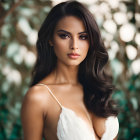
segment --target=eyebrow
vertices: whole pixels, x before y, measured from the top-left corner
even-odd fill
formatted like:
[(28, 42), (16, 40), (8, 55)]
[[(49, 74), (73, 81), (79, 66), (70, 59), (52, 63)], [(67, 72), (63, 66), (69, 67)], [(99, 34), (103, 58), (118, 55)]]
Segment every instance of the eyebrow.
[[(72, 34), (71, 33), (65, 30), (64, 30), (61, 29), (56, 32), (64, 32), (68, 34)], [(84, 32), (80, 32), (77, 34), (87, 33), (87, 31), (82, 31)]]

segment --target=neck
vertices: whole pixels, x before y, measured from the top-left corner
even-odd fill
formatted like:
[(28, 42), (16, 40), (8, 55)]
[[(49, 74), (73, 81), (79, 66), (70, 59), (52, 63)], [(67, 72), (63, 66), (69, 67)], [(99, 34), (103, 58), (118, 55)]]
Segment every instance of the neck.
[(56, 69), (54, 70), (55, 80), (56, 83), (60, 83), (71, 84), (78, 84), (79, 83), (78, 80), (78, 66), (68, 66), (58, 63)]

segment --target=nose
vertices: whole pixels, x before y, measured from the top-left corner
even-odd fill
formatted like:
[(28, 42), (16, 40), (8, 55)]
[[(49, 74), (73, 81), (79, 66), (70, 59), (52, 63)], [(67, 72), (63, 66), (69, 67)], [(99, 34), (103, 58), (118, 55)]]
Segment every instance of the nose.
[(72, 38), (70, 44), (70, 49), (74, 50), (77, 49), (78, 49), (78, 39), (76, 38)]

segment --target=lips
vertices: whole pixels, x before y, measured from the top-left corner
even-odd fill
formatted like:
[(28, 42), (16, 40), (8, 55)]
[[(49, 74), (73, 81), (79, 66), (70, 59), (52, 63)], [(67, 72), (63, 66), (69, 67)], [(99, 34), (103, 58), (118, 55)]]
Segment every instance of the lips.
[(69, 52), (68, 57), (72, 59), (77, 59), (80, 55), (76, 53), (70, 53)]

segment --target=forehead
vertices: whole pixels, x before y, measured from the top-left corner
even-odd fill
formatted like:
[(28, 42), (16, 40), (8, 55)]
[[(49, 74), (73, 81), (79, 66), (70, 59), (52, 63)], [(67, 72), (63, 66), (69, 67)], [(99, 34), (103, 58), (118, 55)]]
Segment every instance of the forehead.
[(73, 16), (67, 16), (65, 17), (61, 19), (60, 19), (56, 26), (55, 30), (63, 29), (64, 30), (71, 32), (80, 32), (85, 31), (85, 27), (83, 22), (80, 18)]

